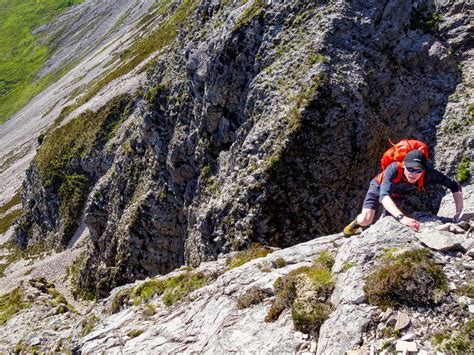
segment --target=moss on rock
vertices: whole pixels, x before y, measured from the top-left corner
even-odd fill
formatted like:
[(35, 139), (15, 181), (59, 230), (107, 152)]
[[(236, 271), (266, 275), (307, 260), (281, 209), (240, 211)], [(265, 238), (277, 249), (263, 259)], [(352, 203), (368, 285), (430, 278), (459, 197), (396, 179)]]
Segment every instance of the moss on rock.
[(272, 253), (273, 250), (265, 246), (263, 246), (257, 243), (253, 243), (249, 249), (244, 251), (239, 252), (235, 255), (226, 259), (227, 270), (232, 270), (230, 269), (236, 268), (254, 259), (267, 256), (268, 254)]
[(144, 282), (132, 289), (124, 289), (118, 292), (112, 302), (110, 309), (111, 313), (116, 313), (122, 309), (122, 307), (131, 301), (133, 305), (137, 306), (146, 302), (156, 296), (162, 296), (162, 301), (166, 306), (170, 306), (180, 301), (193, 291), (203, 286), (208, 282), (209, 278), (201, 272), (196, 273), (186, 272), (176, 276), (172, 276), (162, 280), (155, 279)]
[(332, 306), (329, 301), (329, 299), (334, 287), (334, 280), (330, 270), (334, 262), (334, 258), (327, 252), (322, 252), (312, 265), (301, 267), (276, 280), (274, 284), (276, 297), (266, 316), (265, 321), (268, 322), (275, 321), (285, 309), (290, 308), (295, 329), (299, 331), (317, 336), (322, 325), (332, 311)]
[(31, 307), (31, 303), (25, 300), (23, 289), (21, 286), (15, 289), (11, 292), (0, 297), (0, 325), (4, 324), (16, 314), (22, 310)]

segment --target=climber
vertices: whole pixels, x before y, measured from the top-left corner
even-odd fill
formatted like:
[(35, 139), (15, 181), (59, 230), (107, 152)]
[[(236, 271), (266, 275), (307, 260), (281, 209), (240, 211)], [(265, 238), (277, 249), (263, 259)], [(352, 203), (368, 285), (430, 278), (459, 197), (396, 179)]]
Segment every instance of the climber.
[(455, 204), (456, 212), (452, 219), (456, 223), (461, 217), (463, 206), (463, 200), (462, 191), (460, 185), (454, 180), (427, 165), (427, 157), (419, 150), (411, 150), (404, 158), (403, 162), (393, 162), (378, 176), (372, 180), (365, 198), (362, 211), (353, 221), (344, 228), (343, 233), (344, 237), (349, 237), (359, 232), (361, 227), (371, 225), (380, 202), (386, 211), (383, 212), (394, 216), (397, 221), (418, 231), (420, 225), (418, 221), (405, 215), (397, 206), (394, 199), (417, 191), (417, 181), (419, 189), (424, 189), (423, 183), (419, 184), (420, 181), (430, 185), (440, 184), (451, 190)]

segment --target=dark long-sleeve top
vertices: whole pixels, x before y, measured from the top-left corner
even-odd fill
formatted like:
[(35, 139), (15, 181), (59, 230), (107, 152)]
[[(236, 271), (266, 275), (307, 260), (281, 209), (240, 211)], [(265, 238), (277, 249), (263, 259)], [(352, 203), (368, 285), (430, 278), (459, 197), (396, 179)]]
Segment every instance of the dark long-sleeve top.
[[(403, 196), (414, 192), (417, 190), (417, 186), (416, 182), (413, 184), (407, 181), (403, 174), (399, 182), (395, 183), (394, 180), (396, 179), (398, 172), (397, 163), (395, 162), (387, 167), (384, 174), (384, 177), (380, 186), (379, 202), (386, 196)], [(460, 190), (459, 184), (454, 180), (435, 169), (428, 167), (425, 172), (424, 182), (424, 186), (427, 187), (431, 185), (441, 185), (449, 189), (454, 193)]]

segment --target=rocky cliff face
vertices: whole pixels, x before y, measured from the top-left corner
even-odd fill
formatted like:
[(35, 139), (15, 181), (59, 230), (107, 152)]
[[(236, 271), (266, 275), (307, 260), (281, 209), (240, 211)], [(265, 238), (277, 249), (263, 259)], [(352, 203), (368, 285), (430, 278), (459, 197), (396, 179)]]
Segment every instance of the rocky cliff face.
[[(283, 248), (339, 231), (358, 211), (370, 179), (378, 172), (378, 159), (387, 146), (387, 138), (395, 140), (409, 136), (427, 141), (433, 154), (430, 162), (454, 176), (461, 161), (472, 162), (472, 111), (468, 103), (472, 91), (471, 44), (468, 5), (456, 2), (364, 1), (187, 1), (152, 12), (157, 19), (152, 39), (165, 45), (147, 59), (147, 84), (138, 91), (111, 100), (104, 106), (82, 114), (47, 135), (28, 171), (22, 198), (24, 209), (12, 239), (25, 249), (43, 243), (45, 248), (65, 249), (82, 219), (90, 230), (90, 243), (76, 283), (76, 294), (107, 297), (113, 288), (158, 274), (165, 274), (185, 264), (194, 267), (232, 251), (248, 248), (253, 242)], [(422, 205), (412, 202), (410, 207), (435, 212), (444, 193), (434, 189)], [(362, 330), (370, 320), (373, 309), (366, 305), (357, 311)], [(168, 34), (178, 20), (181, 25), (175, 38)], [(294, 349), (295, 343), (288, 334), (288, 349)], [(337, 316), (350, 311), (338, 307)], [(320, 344), (331, 344), (330, 334)]]

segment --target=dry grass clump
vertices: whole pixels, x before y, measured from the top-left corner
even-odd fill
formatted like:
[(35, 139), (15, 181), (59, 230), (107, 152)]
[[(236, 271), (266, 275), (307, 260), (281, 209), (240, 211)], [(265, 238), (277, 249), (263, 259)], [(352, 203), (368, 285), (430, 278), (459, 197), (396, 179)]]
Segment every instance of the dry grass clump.
[(258, 304), (262, 302), (266, 297), (267, 296), (264, 290), (257, 286), (255, 286), (251, 288), (244, 294), (237, 299), (237, 307), (238, 309), (242, 309), (250, 307), (252, 305)]
[(442, 269), (429, 258), (429, 252), (425, 249), (406, 252), (397, 256), (389, 253), (383, 257), (380, 264), (376, 270), (366, 278), (366, 283), (364, 287), (364, 291), (370, 303), (385, 309), (396, 305), (423, 306), (434, 304), (439, 302), (448, 290), (446, 277)]

